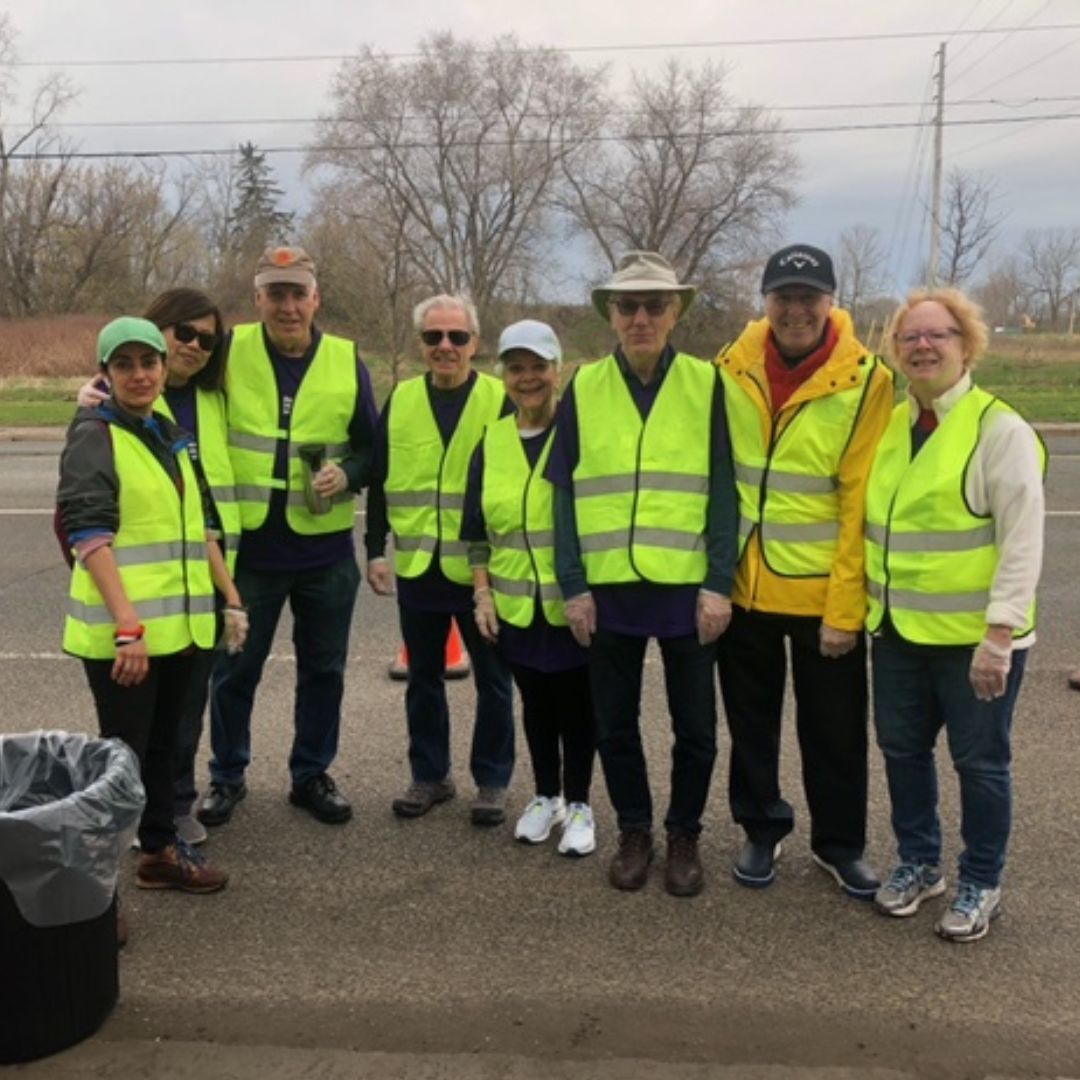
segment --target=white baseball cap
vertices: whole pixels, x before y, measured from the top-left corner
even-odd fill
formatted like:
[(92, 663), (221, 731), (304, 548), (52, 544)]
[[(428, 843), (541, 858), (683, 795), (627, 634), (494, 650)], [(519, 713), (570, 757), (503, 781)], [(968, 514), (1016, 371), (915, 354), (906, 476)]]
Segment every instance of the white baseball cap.
[(526, 319), (509, 325), (502, 331), (498, 343), (498, 356), (501, 360), (509, 351), (521, 349), (526, 350), (546, 360), (560, 364), (562, 359), (562, 349), (554, 330), (547, 324), (536, 320)]

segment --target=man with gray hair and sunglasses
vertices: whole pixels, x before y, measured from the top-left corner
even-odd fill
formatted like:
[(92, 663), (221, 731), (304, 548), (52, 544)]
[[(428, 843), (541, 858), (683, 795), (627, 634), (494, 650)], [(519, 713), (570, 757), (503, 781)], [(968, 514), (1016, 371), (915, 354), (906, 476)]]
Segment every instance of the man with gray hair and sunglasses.
[(673, 740), (670, 801), (664, 823), (668, 837), (664, 887), (675, 896), (696, 896), (705, 882), (697, 844), (716, 754), (715, 643), (728, 624), (736, 553), (736, 499), (721, 382), (713, 365), (675, 350), (668, 339), (695, 296), (694, 287), (680, 283), (669, 263), (656, 252), (634, 251), (622, 257), (608, 284), (592, 292), (593, 305), (612, 329), (618, 344), (609, 356), (578, 369), (560, 404), (546, 477), (555, 485), (555, 561), (567, 619), (577, 641), (588, 650), (598, 749), (619, 829), (619, 848), (609, 866), (609, 881), (616, 889), (637, 890), (645, 886), (653, 856), (653, 809), (640, 728), (641, 685), (645, 653), (650, 638), (657, 638), (663, 661)]
[[(393, 813), (403, 818), (418, 818), (456, 794), (450, 755), (450, 718), (444, 680), (445, 643), (454, 618), (471, 659), (477, 695), (470, 768), (477, 789), (469, 813), (474, 826), (496, 826), (504, 821), (506, 793), (515, 759), (511, 672), (498, 652), (483, 640), (473, 618), (473, 581), (461, 528), (470, 459), (487, 426), (513, 409), (500, 380), (475, 370), (471, 364), (479, 343), (478, 317), (473, 303), (465, 295), (432, 296), (415, 307), (414, 322), (427, 372), (398, 384), (385, 403), (377, 429), (373, 477), (367, 508), (368, 582), (377, 594), (390, 595), (397, 589), (401, 633), (408, 655), (406, 705), (411, 779), (405, 791), (392, 802)], [(385, 555), (387, 534), (393, 532), (393, 562)]]

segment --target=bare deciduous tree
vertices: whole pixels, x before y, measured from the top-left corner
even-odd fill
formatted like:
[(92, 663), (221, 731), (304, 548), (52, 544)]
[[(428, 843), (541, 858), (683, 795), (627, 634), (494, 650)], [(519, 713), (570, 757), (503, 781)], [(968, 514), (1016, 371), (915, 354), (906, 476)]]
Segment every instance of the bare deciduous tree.
[(857, 326), (861, 326), (865, 313), (863, 309), (868, 301), (879, 296), (886, 289), (886, 249), (880, 232), (877, 228), (863, 224), (858, 224), (839, 233), (837, 248), (837, 300), (840, 306), (848, 309)]
[(994, 209), (997, 195), (993, 181), (977, 174), (954, 170), (947, 176), (941, 236), (941, 257), (937, 279), (945, 284), (961, 286), (969, 279), (990, 249), (1005, 216)]
[(1020, 247), (1020, 259), (1025, 282), (1032, 297), (1041, 301), (1041, 311), (1051, 329), (1060, 329), (1069, 303), (1080, 286), (1080, 227), (1031, 230), (1024, 234)]
[(776, 219), (793, 205), (797, 163), (777, 123), (760, 108), (735, 105), (725, 89), (725, 69), (709, 63), (696, 70), (671, 60), (657, 77), (635, 75), (625, 105), (625, 119), (612, 133), (612, 144), (565, 169), (566, 193), (563, 206), (612, 267), (625, 249), (645, 249), (663, 252), (687, 279), (702, 282), (753, 259), (774, 236)]
[(508, 277), (528, 276), (560, 166), (577, 155), (598, 124), (600, 73), (575, 67), (565, 55), (546, 49), (523, 48), (513, 37), (499, 38), (485, 51), (444, 32), (421, 41), (419, 59), (402, 65), (368, 50), (344, 65), (334, 83), (335, 113), (321, 122), (308, 167), (328, 166), (336, 182), (351, 186), (358, 212), (376, 233), (388, 220), (399, 241), (408, 277), (433, 290), (469, 289), (483, 315)]
[(995, 327), (1015, 327), (1021, 325), (1024, 317), (1027, 313), (1027, 289), (1019, 259), (1009, 255), (994, 266), (974, 292), (975, 297), (983, 308), (988, 323)]

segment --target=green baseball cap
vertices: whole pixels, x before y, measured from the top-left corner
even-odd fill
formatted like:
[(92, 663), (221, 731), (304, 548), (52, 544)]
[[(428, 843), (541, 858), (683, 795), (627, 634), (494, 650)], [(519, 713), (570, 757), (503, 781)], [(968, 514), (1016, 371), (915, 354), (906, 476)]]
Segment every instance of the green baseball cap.
[(167, 347), (163, 335), (156, 325), (148, 320), (136, 317), (124, 316), (113, 320), (100, 331), (97, 344), (97, 353), (99, 365), (106, 366), (114, 353), (121, 345), (131, 342), (142, 344), (150, 347), (165, 357), (167, 353)]

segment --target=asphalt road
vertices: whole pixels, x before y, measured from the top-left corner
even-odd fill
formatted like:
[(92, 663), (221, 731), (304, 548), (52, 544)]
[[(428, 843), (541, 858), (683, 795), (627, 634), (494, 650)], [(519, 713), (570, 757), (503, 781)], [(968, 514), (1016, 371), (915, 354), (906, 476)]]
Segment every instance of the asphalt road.
[[(772, 888), (756, 892), (737, 887), (728, 870), (740, 837), (728, 817), (725, 794), (727, 738), (721, 721), (721, 753), (701, 847), (709, 881), (700, 898), (675, 900), (663, 891), (659, 869), (643, 893), (619, 894), (606, 885), (605, 867), (614, 846), (614, 821), (598, 770), (594, 793), (600, 850), (581, 862), (514, 844), (509, 828), (481, 832), (468, 824), (467, 748), (472, 696), (469, 683), (450, 684), (459, 798), (413, 823), (394, 819), (389, 802), (407, 780), (402, 688), (384, 676), (397, 645), (395, 604), (362, 589), (355, 616), (337, 779), (357, 811), (345, 827), (323, 826), (286, 803), (293, 664), (285, 619), (257, 701), (250, 792), (231, 824), (214, 832), (206, 851), (233, 874), (228, 890), (209, 898), (136, 891), (127, 865), (122, 880), (133, 936), (121, 958), (122, 1002), (99, 1036), (69, 1054), (11, 1072), (28, 1076), (696, 1077), (871, 1077), (1080, 1076), (1080, 785), (1076, 780), (1080, 695), (1066, 688), (1065, 673), (1080, 662), (1077, 561), (1080, 538), (1080, 437), (1051, 434), (1047, 540), (1040, 627), (1015, 721), (1015, 827), (1005, 892), (1006, 913), (984, 942), (969, 947), (944, 944), (932, 932), (936, 901), (910, 920), (888, 920), (841, 893), (810, 861), (794, 734), (786, 721), (783, 783), (799, 817)], [(78, 664), (58, 653), (67, 577), (50, 527), (58, 443), (0, 441), (0, 730), (96, 730), (90, 696)], [(643, 716), (658, 805), (664, 804), (669, 740), (657, 654), (650, 650)], [(870, 859), (884, 870), (894, 859), (878, 751), (872, 750)], [(948, 865), (957, 850), (956, 784), (942, 772)], [(512, 813), (531, 795), (527, 762), (521, 757), (511, 790)]]

